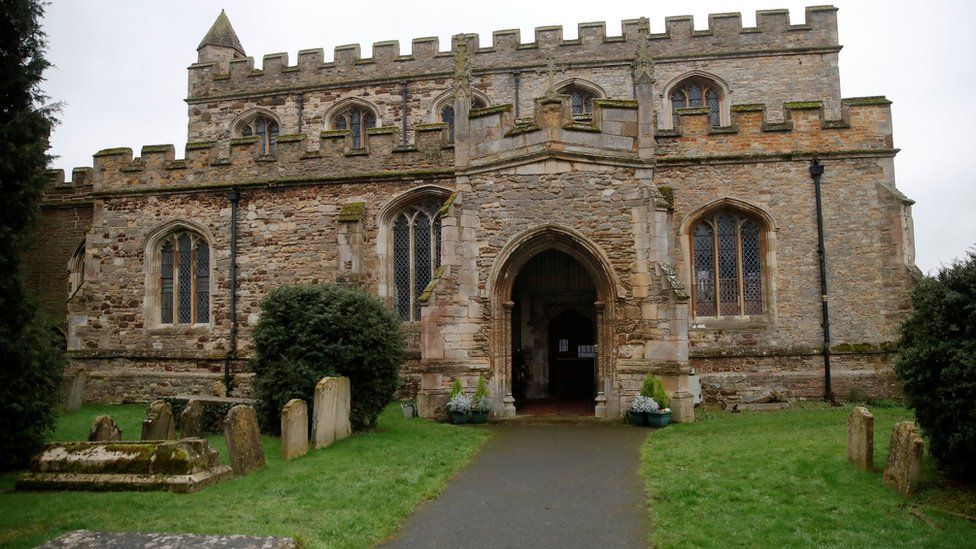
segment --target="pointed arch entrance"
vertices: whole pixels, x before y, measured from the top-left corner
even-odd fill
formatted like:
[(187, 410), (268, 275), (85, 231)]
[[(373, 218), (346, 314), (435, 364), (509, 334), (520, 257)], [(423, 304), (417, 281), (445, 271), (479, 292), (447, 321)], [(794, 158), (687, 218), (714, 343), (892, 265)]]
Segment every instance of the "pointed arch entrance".
[(612, 387), (613, 357), (612, 319), (619, 286), (607, 257), (594, 243), (576, 231), (558, 226), (546, 225), (525, 232), (511, 240), (500, 252), (490, 274), (492, 328), (491, 353), (493, 376), (505, 396), (503, 414), (509, 417), (525, 404), (536, 399), (558, 398), (575, 402), (567, 402), (568, 410), (592, 414), (594, 400)]

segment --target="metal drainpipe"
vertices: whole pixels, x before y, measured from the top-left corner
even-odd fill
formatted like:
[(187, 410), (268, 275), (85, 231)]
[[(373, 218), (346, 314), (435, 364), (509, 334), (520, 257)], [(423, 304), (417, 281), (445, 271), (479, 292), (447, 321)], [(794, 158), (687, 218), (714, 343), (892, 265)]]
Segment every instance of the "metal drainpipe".
[(827, 278), (825, 264), (825, 253), (821, 188), (821, 177), (824, 172), (824, 166), (820, 164), (816, 155), (810, 164), (809, 171), (814, 183), (816, 206), (818, 238), (818, 250), (822, 311), (823, 345), (822, 353), (824, 366), (824, 401), (833, 402), (833, 394), (831, 386), (830, 358), (831, 354), (830, 347), (830, 329), (828, 303)]
[(401, 146), (407, 146), (407, 135), (408, 127), (407, 122), (408, 100), (408, 82), (404, 79), (401, 83), (402, 109), (402, 125)]
[(520, 90), (521, 74), (518, 70), (513, 73), (514, 85), (514, 92), (515, 114), (515, 118), (518, 119), (520, 115), (520, 99), (519, 101), (520, 94)]
[(230, 321), (231, 325), (229, 335), (228, 350), (225, 356), (224, 373), (224, 382), (229, 397), (233, 389), (233, 383), (231, 373), (231, 361), (236, 358), (238, 330), (237, 311), (237, 213), (240, 192), (238, 188), (234, 187), (226, 195), (231, 207), (231, 218), (230, 227), (231, 231), (230, 252)]

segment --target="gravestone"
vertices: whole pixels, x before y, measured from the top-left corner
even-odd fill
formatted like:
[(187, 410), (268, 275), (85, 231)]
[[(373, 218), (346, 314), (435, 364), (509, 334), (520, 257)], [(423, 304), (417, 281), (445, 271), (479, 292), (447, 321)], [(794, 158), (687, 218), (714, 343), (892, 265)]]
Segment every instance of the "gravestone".
[(351, 407), (350, 384), (348, 378), (342, 377), (325, 377), (316, 385), (313, 412), (312, 436), (314, 448), (320, 448), (327, 447), (337, 440), (348, 437), (351, 433), (350, 415)]
[(211, 386), (211, 395), (218, 397), (227, 397), (227, 390), (226, 386), (223, 382), (219, 381), (215, 381)]
[(85, 369), (79, 369), (65, 376), (62, 387), (62, 402), (64, 411), (75, 411), (79, 410), (83, 402), (85, 385), (87, 376)]
[(122, 431), (109, 415), (101, 415), (96, 417), (91, 426), (88, 440), (93, 442), (118, 441), (122, 439)]
[(305, 401), (298, 399), (292, 399), (286, 403), (281, 412), (281, 458), (287, 460), (304, 455), (308, 452), (308, 413)]
[(265, 457), (263, 448), (261, 444), (260, 433), (256, 414), (252, 406), (242, 405), (235, 405), (229, 412), (225, 420), (224, 427), (225, 436), (230, 463), (235, 475), (242, 476), (265, 466)]
[(889, 449), (886, 467), (883, 476), (884, 483), (893, 487), (902, 494), (907, 496), (912, 494), (916, 491), (924, 446), (924, 442), (914, 422), (907, 421), (896, 424), (893, 429)]
[(176, 439), (176, 434), (173, 416), (171, 406), (163, 400), (158, 400), (148, 404), (146, 417), (143, 421), (142, 425), (141, 440), (172, 440)]
[(858, 406), (853, 409), (848, 416), (847, 429), (847, 461), (866, 471), (871, 471), (873, 467), (873, 427), (874, 419), (872, 414), (864, 407)]
[(205, 435), (204, 422), (204, 407), (199, 401), (191, 400), (180, 415), (180, 434), (182, 438), (197, 437), (202, 437)]

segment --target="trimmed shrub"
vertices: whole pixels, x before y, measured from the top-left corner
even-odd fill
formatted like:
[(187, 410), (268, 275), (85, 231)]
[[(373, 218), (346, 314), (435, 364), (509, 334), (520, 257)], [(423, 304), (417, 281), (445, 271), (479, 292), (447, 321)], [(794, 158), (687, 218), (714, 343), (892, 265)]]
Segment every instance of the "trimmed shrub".
[(929, 451), (944, 471), (953, 476), (966, 480), (976, 479), (976, 331), (976, 251), (969, 251), (967, 260), (943, 268), (936, 276), (923, 279), (912, 294), (914, 312), (901, 327), (900, 354), (895, 371), (904, 385), (904, 390), (909, 406), (914, 409), (918, 423), (929, 442)]
[(396, 388), (404, 347), (399, 318), (379, 299), (360, 290), (330, 285), (282, 286), (272, 291), (261, 303), (261, 317), (254, 331), (256, 357), (249, 364), (255, 374), (254, 389), (263, 428), (268, 432), (278, 434), (280, 430), (280, 410), (291, 398), (300, 398), (313, 406), (315, 386), (324, 376), (348, 376), (351, 386), (351, 421), (354, 429), (360, 430), (374, 427), (379, 414), (390, 401)]
[(668, 408), (669, 398), (665, 389), (662, 381), (654, 376), (649, 372), (641, 386), (640, 393), (641, 396), (653, 398), (656, 403), (662, 408)]

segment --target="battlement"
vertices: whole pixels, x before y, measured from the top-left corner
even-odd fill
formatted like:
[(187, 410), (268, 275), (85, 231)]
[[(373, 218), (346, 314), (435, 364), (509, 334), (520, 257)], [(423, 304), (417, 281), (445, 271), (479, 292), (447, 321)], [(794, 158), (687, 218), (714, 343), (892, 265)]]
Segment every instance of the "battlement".
[(818, 101), (785, 103), (783, 120), (775, 122), (768, 120), (766, 106), (761, 104), (731, 105), (732, 125), (725, 127), (714, 127), (709, 124), (707, 109), (678, 109), (678, 123), (674, 130), (659, 130), (655, 136), (657, 143), (656, 154), (658, 162), (683, 161), (715, 157), (740, 158), (796, 153), (861, 153), (878, 150), (890, 155), (894, 151), (890, 106), (891, 102), (882, 96), (842, 99), (842, 117), (836, 120), (825, 119), (823, 104)]
[(536, 99), (532, 118), (515, 119), (510, 105), (501, 105), (472, 111), (469, 116), (468, 155), (473, 166), (492, 164), (516, 157), (523, 157), (556, 151), (568, 154), (630, 161), (636, 161), (638, 122), (638, 102), (631, 100), (594, 99), (592, 117), (588, 119), (573, 118), (570, 97), (564, 94)]
[(105, 149), (94, 154), (93, 193), (160, 191), (227, 186), (345, 180), (365, 180), (395, 176), (399, 174), (452, 173), (454, 164), (453, 145), (447, 141), (446, 124), (425, 124), (414, 128), (415, 143), (401, 145), (398, 129), (390, 127), (368, 129), (364, 148), (353, 148), (349, 130), (321, 132), (317, 147), (310, 148), (306, 134), (279, 135), (273, 154), (263, 154), (257, 137), (236, 138), (224, 143), (213, 141), (187, 143), (184, 158), (177, 159), (172, 144), (143, 146), (139, 157), (134, 157), (131, 148)]
[[(299, 51), (296, 65), (290, 65), (287, 52), (264, 55), (262, 69), (255, 69), (253, 57), (231, 60), (226, 65), (216, 62), (196, 63), (189, 67), (189, 102), (215, 97), (238, 96), (310, 87), (449, 76), (453, 75), (453, 53), (449, 50), (441, 51), (438, 37), (425, 37), (412, 40), (411, 54), (401, 54), (398, 40), (373, 43), (372, 58), (363, 58), (359, 44), (336, 46), (333, 61), (326, 62), (323, 48)], [(657, 60), (716, 56), (788, 50), (838, 51), (836, 8), (832, 6), (806, 7), (804, 24), (791, 23), (788, 10), (768, 10), (756, 12), (756, 27), (743, 27), (740, 13), (710, 14), (707, 30), (695, 30), (692, 16), (667, 17), (663, 32), (648, 32), (653, 55)], [(595, 61), (626, 62), (634, 58), (645, 20), (629, 19), (622, 22), (620, 36), (608, 35), (605, 22), (579, 23), (577, 39), (566, 39), (561, 26), (537, 27), (532, 42), (523, 42), (518, 29), (494, 31), (491, 47), (481, 47), (478, 34), (455, 34), (453, 43), (466, 43), (474, 73), (540, 67), (540, 48), (562, 65), (591, 64)]]

